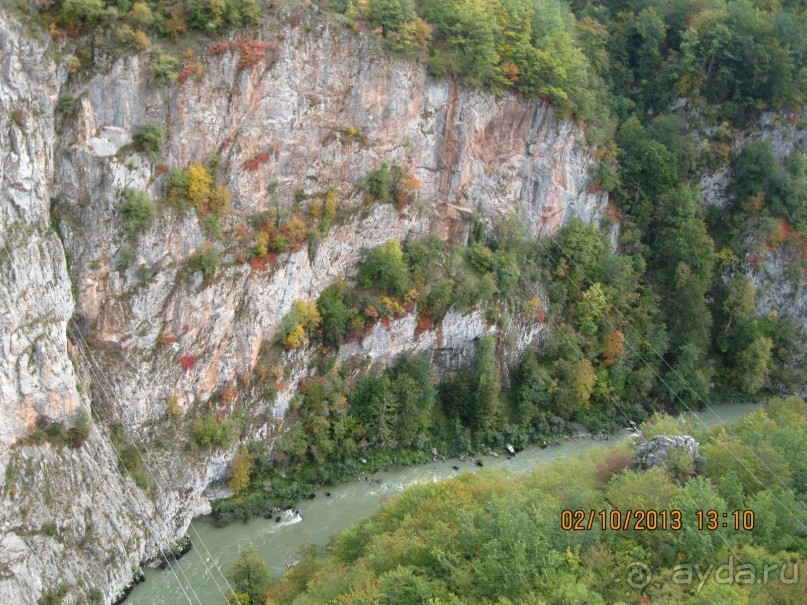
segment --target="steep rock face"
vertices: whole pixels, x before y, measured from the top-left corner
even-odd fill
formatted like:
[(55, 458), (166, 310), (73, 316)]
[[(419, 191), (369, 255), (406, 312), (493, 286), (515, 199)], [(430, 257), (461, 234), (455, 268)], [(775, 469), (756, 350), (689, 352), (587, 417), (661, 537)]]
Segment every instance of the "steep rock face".
[[(0, 470), (0, 594), (4, 603), (36, 603), (47, 591), (63, 584), (74, 588), (65, 602), (80, 602), (79, 596), (98, 586), (108, 598), (121, 590), (140, 561), (157, 553), (156, 542), (170, 542), (174, 537), (167, 519), (160, 519), (153, 502), (118, 472), (116, 456), (107, 438), (94, 427), (85, 445), (77, 450), (41, 445), (11, 445), (30, 432), (40, 417), (71, 424), (76, 412), (88, 409), (88, 402), (79, 394), (74, 368), (68, 356), (65, 329), (74, 307), (62, 243), (50, 227), (50, 185), (53, 169), (53, 106), (59, 87), (59, 72), (49, 58), (45, 45), (26, 38), (14, 23), (6, 21), (0, 12), (0, 242)], [(143, 529), (143, 515), (154, 519), (152, 528)]]
[[(790, 154), (793, 150), (807, 141), (807, 131), (803, 127), (804, 120), (807, 119), (807, 112), (803, 111), (799, 114), (785, 113), (779, 114), (770, 112), (763, 115), (753, 130), (746, 132), (737, 132), (732, 142), (732, 149), (738, 151), (747, 144), (756, 141), (766, 141), (770, 143), (777, 157), (781, 160)], [(723, 167), (712, 173), (706, 172), (701, 177), (700, 183), (704, 201), (709, 204), (723, 208), (728, 202), (727, 190), (731, 176), (730, 167)]]
[[(579, 133), (572, 124), (557, 119), (549, 107), (510, 95), (499, 97), (427, 78), (423, 66), (385, 58), (372, 49), (374, 43), (315, 23), (312, 31), (288, 28), (263, 33), (277, 48), (252, 68), (240, 69), (237, 49), (207, 58), (202, 77), (160, 89), (149, 84), (149, 67), (141, 55), (121, 60), (71, 93), (81, 99), (79, 116), (61, 140), (66, 152), (57, 154), (55, 192), (64, 211), (61, 226), (78, 286), (77, 313), (96, 328), (95, 337), (126, 351), (124, 370), (113, 377), (138, 423), (162, 415), (167, 394), (180, 394), (185, 406), (253, 368), (262, 339), (272, 339), (294, 300), (314, 298), (340, 275), (352, 273), (362, 248), (377, 245), (391, 238), (429, 232), (464, 238), (467, 214), (475, 210), (489, 223), (511, 212), (523, 216), (536, 232), (551, 232), (572, 215), (594, 221), (604, 199), (586, 190), (590, 158), (575, 140)], [(306, 249), (283, 257), (271, 273), (254, 272), (244, 265), (227, 267), (212, 284), (201, 284), (199, 276), (183, 280), (184, 260), (205, 241), (195, 218), (164, 211), (157, 225), (141, 237), (134, 266), (147, 265), (154, 280), (142, 286), (134, 269), (120, 273), (114, 266), (125, 244), (115, 209), (124, 187), (149, 190), (155, 199), (162, 197), (163, 180), (144, 156), (119, 153), (137, 125), (149, 121), (167, 125), (167, 165), (184, 166), (220, 153), (219, 180), (234, 193), (233, 208), (242, 215), (270, 209), (269, 182), (279, 182), (279, 197), (288, 203), (294, 192), (338, 188), (343, 206), (355, 208), (349, 221), (332, 228), (313, 257)], [(383, 163), (398, 164), (421, 181), (420, 204), (401, 216), (387, 205), (360, 212), (361, 196), (354, 191), (357, 179)], [(178, 339), (169, 355), (154, 352), (159, 333)], [(199, 361), (191, 371), (180, 373), (175, 359), (180, 353), (194, 355)], [(245, 161), (267, 151), (270, 159), (255, 171), (245, 170)], [(363, 135), (346, 136), (347, 128)], [(480, 333), (467, 333), (468, 342)]]
[(0, 446), (8, 445), (34, 425), (38, 416), (63, 417), (73, 413), (78, 405), (72, 368), (66, 356), (65, 325), (72, 311), (73, 304), (62, 245), (49, 226), (49, 184), (53, 169), (53, 104), (59, 85), (54, 66), (47, 57), (45, 47), (23, 37), (0, 20), (0, 150), (0, 190), (2, 197), (0, 212), (0, 344), (2, 355), (0, 362)]
[[(351, 191), (358, 177), (386, 162), (400, 164), (421, 181), (423, 199), (480, 208), (487, 219), (519, 210), (538, 231), (552, 231), (571, 215), (594, 221), (604, 198), (586, 191), (590, 157), (576, 142), (581, 133), (573, 124), (557, 119), (551, 107), (512, 95), (495, 96), (426, 77), (424, 66), (383, 57), (374, 48), (374, 41), (330, 29), (326, 24), (312, 24), (313, 31), (289, 28), (264, 32), (263, 38), (279, 47), (255, 67), (239, 69), (239, 53), (235, 50), (204, 59), (204, 74), (174, 87), (160, 88), (148, 85), (150, 67), (142, 55), (117, 62), (105, 73), (72, 93), (85, 94), (80, 125), (71, 149), (71, 163), (85, 179), (105, 174), (90, 172), (80, 153), (111, 157), (137, 125), (149, 120), (166, 124), (170, 134), (167, 163), (179, 165), (206, 160), (211, 153), (220, 152), (225, 165), (226, 185), (235, 193), (235, 208), (246, 211), (267, 210), (271, 204), (265, 186), (275, 178), (288, 198), (298, 188), (309, 190), (336, 184), (345, 194)], [(264, 150), (271, 153), (271, 160), (254, 173), (243, 169), (243, 163)], [(365, 139), (340, 133), (340, 129), (357, 129)], [(94, 185), (76, 183), (87, 192), (100, 184), (93, 178)], [(112, 179), (111, 160), (100, 167)], [(136, 175), (117, 174), (136, 183)]]
[[(78, 449), (20, 443), (41, 415), (69, 424), (90, 398), (107, 421), (118, 422), (140, 448), (166, 412), (166, 397), (177, 395), (184, 413), (198, 407), (217, 389), (233, 383), (254, 369), (262, 340), (273, 339), (295, 299), (316, 298), (335, 278), (353, 275), (362, 248), (428, 231), (459, 242), (467, 236), (469, 213), (476, 212), (488, 225), (514, 211), (537, 232), (552, 232), (572, 215), (595, 221), (605, 199), (586, 190), (590, 158), (576, 142), (580, 132), (546, 106), (508, 95), (499, 98), (427, 78), (422, 67), (381, 57), (370, 41), (314, 24), (312, 31), (268, 28), (262, 35), (278, 48), (253, 69), (239, 69), (237, 51), (202, 59), (203, 76), (161, 89), (149, 84), (149, 67), (143, 55), (113, 61), (87, 82), (63, 85), (62, 93), (76, 96), (78, 111), (55, 132), (54, 107), (63, 74), (49, 58), (45, 43), (31, 41), (0, 12), (0, 115), (11, 117), (0, 126), (0, 276), (0, 346), (4, 352), (0, 372), (0, 475), (3, 485), (0, 513), (0, 594), (18, 603), (35, 603), (49, 589), (63, 584), (71, 588), (63, 603), (78, 603), (95, 586), (109, 603), (129, 581), (133, 569), (184, 534), (207, 485), (226, 476), (232, 452), (202, 454), (152, 445), (140, 451), (153, 476), (148, 495), (120, 472), (116, 449), (104, 424), (94, 425), (86, 444)], [(282, 256), (270, 271), (255, 271), (236, 261), (236, 252), (227, 241), (208, 244), (196, 216), (162, 206), (157, 221), (136, 243), (134, 269), (116, 270), (125, 239), (116, 208), (125, 187), (146, 190), (160, 200), (164, 181), (156, 164), (179, 165), (206, 161), (213, 152), (221, 155), (218, 180), (233, 192), (234, 213), (225, 230), (272, 205), (266, 186), (276, 179), (281, 200), (290, 200), (296, 190), (338, 189), (347, 217), (333, 226), (314, 253), (306, 249)], [(361, 341), (342, 348), (340, 359), (361, 355), (386, 364), (408, 349), (428, 352), (447, 370), (470, 358), (477, 337), (496, 332), (478, 311), (465, 315), (450, 313), (438, 329), (418, 332), (414, 314), (375, 328)], [(255, 389), (242, 391), (238, 403), (251, 411), (247, 439), (269, 437), (310, 369), (311, 350), (284, 352), (285, 385), (271, 402)], [(399, 164), (421, 181), (420, 201), (401, 214), (390, 206), (367, 207), (354, 189), (357, 179), (384, 163)], [(156, 162), (127, 150), (134, 128), (148, 120), (166, 125), (167, 149)], [(206, 244), (222, 250), (223, 270), (209, 283), (187, 269), (187, 258)], [(543, 326), (511, 324), (506, 335), (521, 350), (540, 335)], [(244, 162), (266, 150), (271, 160), (253, 172), (244, 170)], [(192, 355), (197, 363), (184, 372), (177, 359)], [(152, 277), (144, 283), (135, 268), (147, 265)], [(364, 137), (344, 137), (348, 127), (364, 133)], [(159, 345), (161, 333), (175, 342)], [(73, 334), (69, 357), (66, 328)]]

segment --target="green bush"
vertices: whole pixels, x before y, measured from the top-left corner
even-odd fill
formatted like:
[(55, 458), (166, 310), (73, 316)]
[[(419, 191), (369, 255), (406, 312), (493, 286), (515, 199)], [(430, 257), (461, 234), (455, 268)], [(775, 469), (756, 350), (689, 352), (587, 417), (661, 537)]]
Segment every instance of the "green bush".
[(166, 132), (163, 126), (159, 124), (151, 122), (147, 122), (137, 127), (133, 136), (133, 145), (136, 150), (145, 153), (153, 160), (157, 158), (166, 140)]
[(37, 601), (37, 605), (59, 605), (63, 602), (64, 598), (68, 593), (68, 588), (64, 585), (60, 585), (58, 588), (49, 590)]
[(151, 268), (147, 264), (143, 263), (137, 269), (137, 276), (142, 285), (146, 285), (150, 283), (153, 279), (153, 274)]
[(132, 188), (126, 188), (123, 193), (123, 200), (117, 207), (124, 223), (132, 234), (146, 230), (157, 215), (157, 207), (150, 199), (147, 194)]
[(60, 95), (56, 105), (56, 112), (64, 117), (72, 117), (77, 109), (79, 104), (77, 98), (69, 94)]
[(91, 428), (90, 419), (86, 412), (82, 411), (75, 417), (74, 425), (68, 432), (68, 436), (72, 443), (73, 447), (80, 447), (85, 443), (89, 436)]
[(100, 18), (103, 13), (104, 7), (102, 0), (64, 0), (62, 7), (62, 15), (66, 23), (75, 24), (85, 24), (92, 25)]
[(229, 28), (258, 24), (260, 20), (260, 7), (256, 0), (231, 0), (225, 4), (224, 1), (220, 4), (203, 0), (188, 0), (184, 3), (187, 25), (192, 28), (212, 33), (220, 32)]
[(204, 279), (208, 280), (215, 276), (219, 268), (220, 264), (219, 252), (214, 248), (209, 248), (195, 254), (188, 259), (188, 266), (194, 271), (201, 271)]
[(222, 219), (220, 215), (216, 213), (210, 212), (201, 219), (201, 228), (207, 237), (214, 240), (222, 238), (223, 232), (223, 228)]
[(340, 280), (325, 289), (317, 300), (317, 308), (322, 319), (321, 327), (323, 343), (330, 346), (340, 344), (349, 332), (354, 322), (359, 316), (358, 304), (353, 294), (345, 282)]
[(157, 86), (165, 86), (176, 81), (181, 63), (179, 58), (172, 55), (160, 55), (153, 63), (151, 71), (151, 82)]
[(54, 442), (59, 442), (64, 440), (66, 433), (65, 429), (62, 423), (58, 422), (53, 422), (45, 429), (45, 433), (48, 439)]
[(377, 201), (386, 202), (390, 201), (392, 189), (389, 168), (387, 164), (383, 163), (380, 168), (369, 173), (366, 178), (366, 185), (368, 193)]
[(373, 28), (381, 28), (383, 35), (401, 30), (399, 29), (414, 16), (414, 6), (412, 0), (368, 0), (368, 12), (367, 16), (368, 22)]
[(805, 177), (805, 164), (803, 154), (797, 149), (787, 160), (787, 171), (782, 167), (777, 160), (769, 141), (758, 141), (747, 144), (732, 162), (732, 176), (729, 189), (733, 195), (738, 209), (751, 216), (755, 213), (763, 212), (774, 217), (786, 219), (792, 226), (807, 219), (807, 181)]
[(192, 439), (196, 447), (203, 448), (225, 448), (232, 444), (238, 436), (238, 427), (236, 422), (232, 419), (224, 419), (218, 420), (213, 416), (206, 416), (196, 421), (192, 428)]
[(132, 265), (135, 259), (135, 253), (133, 249), (128, 247), (125, 247), (121, 249), (118, 261), (116, 267), (117, 271), (124, 272), (128, 270)]
[(190, 205), (190, 201), (187, 196), (189, 183), (189, 175), (187, 169), (177, 168), (173, 168), (169, 173), (166, 182), (166, 199), (168, 203), (177, 204), (181, 206)]
[(358, 279), (362, 286), (366, 288), (375, 288), (384, 293), (394, 296), (401, 297), (410, 289), (411, 285), (406, 264), (403, 259), (403, 254), (400, 242), (396, 240), (391, 240), (382, 245), (364, 252), (362, 261), (359, 266)]
[(137, 447), (128, 438), (122, 425), (118, 424), (113, 427), (111, 438), (113, 444), (118, 458), (118, 470), (123, 474), (128, 474), (139, 488), (143, 489), (147, 489), (150, 484), (150, 477), (143, 465), (143, 459)]
[(236, 602), (245, 605), (263, 605), (266, 593), (271, 584), (272, 578), (269, 570), (266, 564), (251, 547), (241, 547), (239, 557), (228, 571), (227, 576), (235, 592), (247, 596), (249, 603), (243, 603), (243, 599), (236, 598)]
[(390, 203), (396, 201), (396, 197), (401, 194), (405, 195), (407, 191), (402, 191), (402, 182), (405, 177), (409, 178), (398, 165), (389, 166), (384, 162), (379, 168), (368, 173), (360, 183), (359, 186), (364, 188), (374, 201), (382, 203)]

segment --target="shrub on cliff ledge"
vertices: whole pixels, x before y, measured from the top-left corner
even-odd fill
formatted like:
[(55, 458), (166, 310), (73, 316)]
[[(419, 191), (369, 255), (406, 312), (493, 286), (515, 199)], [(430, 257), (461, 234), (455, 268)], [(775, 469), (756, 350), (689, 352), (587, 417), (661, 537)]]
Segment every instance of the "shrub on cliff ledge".
[(128, 227), (130, 237), (135, 236), (137, 232), (146, 230), (156, 216), (157, 212), (157, 207), (150, 199), (147, 194), (132, 188), (126, 188), (123, 193), (123, 200), (118, 206), (118, 210), (124, 223)]
[(188, 170), (180, 168), (173, 168), (169, 173), (166, 180), (166, 201), (171, 204), (176, 204), (184, 208), (188, 203), (187, 195), (189, 180)]
[(61, 585), (54, 589), (48, 591), (37, 601), (37, 605), (57, 605), (61, 604), (64, 598), (68, 593), (68, 587), (62, 583)]
[(219, 268), (220, 264), (219, 254), (216, 249), (211, 248), (196, 253), (188, 259), (188, 266), (194, 271), (200, 271), (203, 275), (204, 280), (209, 280), (215, 275)]
[(198, 448), (213, 448), (211, 447), (223, 448), (228, 446), (237, 438), (237, 426), (235, 421), (231, 419), (218, 419), (214, 416), (207, 416), (197, 420), (194, 424), (192, 431), (193, 444)]
[(158, 156), (160, 151), (166, 140), (166, 132), (163, 126), (159, 124), (151, 122), (147, 122), (137, 127), (133, 136), (133, 145), (136, 150), (145, 153), (153, 160)]
[(364, 257), (359, 267), (358, 280), (364, 288), (374, 287), (387, 294), (394, 296), (403, 296), (410, 289), (411, 285), (406, 264), (404, 261), (400, 241), (393, 239), (375, 248), (370, 249), (364, 253)]
[(36, 430), (28, 436), (27, 441), (34, 444), (40, 444), (46, 441), (58, 447), (62, 447), (69, 446), (75, 448), (81, 447), (89, 437), (90, 429), (89, 416), (83, 411), (79, 411), (74, 418), (74, 427), (67, 429), (60, 421), (52, 422), (47, 417), (41, 416), (37, 421)]
[(176, 81), (178, 78), (181, 62), (178, 57), (171, 55), (160, 55), (155, 61), (152, 67), (151, 74), (151, 82), (156, 86), (165, 86)]
[(197, 164), (189, 164), (187, 171), (188, 184), (187, 187), (187, 195), (196, 205), (200, 204), (209, 194), (214, 181), (213, 177), (204, 166)]
[(296, 348), (308, 343), (310, 334), (322, 323), (322, 318), (318, 309), (315, 301), (296, 300), (290, 313), (284, 317), (282, 324), (282, 341), (285, 348), (290, 349)]

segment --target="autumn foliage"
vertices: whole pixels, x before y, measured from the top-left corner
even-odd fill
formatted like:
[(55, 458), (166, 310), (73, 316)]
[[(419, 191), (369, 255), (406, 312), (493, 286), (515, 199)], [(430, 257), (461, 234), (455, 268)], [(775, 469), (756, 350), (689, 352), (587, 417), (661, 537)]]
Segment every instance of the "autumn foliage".
[(187, 197), (196, 205), (200, 204), (210, 191), (214, 181), (213, 177), (204, 166), (197, 164), (189, 164), (187, 171), (188, 178), (187, 191)]
[(435, 322), (435, 319), (423, 313), (419, 313), (418, 320), (415, 333), (418, 334), (431, 330), (434, 326)]
[(270, 152), (265, 151), (255, 155), (250, 159), (244, 163), (244, 168), (249, 171), (253, 172), (257, 170), (262, 165), (268, 162), (270, 158)]
[(620, 473), (631, 465), (632, 459), (630, 453), (618, 449), (610, 452), (606, 459), (596, 466), (596, 475), (598, 480), (601, 484), (605, 484), (614, 476)]
[(233, 42), (220, 42), (215, 44), (210, 47), (209, 52), (210, 56), (215, 56), (230, 52), (240, 51), (240, 55), (238, 69), (247, 69), (254, 66), (267, 57), (269, 52), (276, 52), (278, 48), (277, 44), (267, 43), (252, 39), (243, 39)]
[(621, 329), (610, 333), (603, 354), (603, 364), (607, 366), (614, 365), (622, 354), (624, 346), (624, 335)]
[(269, 265), (273, 264), (278, 254), (289, 252), (294, 252), (300, 249), (307, 240), (308, 236), (308, 227), (304, 221), (295, 216), (283, 224), (278, 225), (277, 221), (270, 220), (265, 223), (255, 237), (255, 241), (252, 247), (254, 255), (252, 262), (253, 269), (264, 269)]
[(183, 371), (187, 371), (196, 366), (197, 360), (196, 356), (192, 355), (185, 355), (180, 357), (178, 361), (183, 370)]
[(204, 66), (196, 60), (192, 49), (188, 49), (185, 54), (184, 59), (183, 66), (178, 76), (179, 83), (184, 83), (190, 78), (198, 79), (204, 74)]
[(322, 319), (315, 301), (311, 300), (296, 300), (293, 305), (293, 309), (283, 320), (282, 332), (283, 334), (282, 338), (283, 346), (288, 349), (294, 349), (309, 343), (309, 335), (321, 324)]
[(242, 491), (248, 487), (253, 465), (253, 457), (244, 446), (240, 446), (232, 464), (229, 485), (230, 489), (236, 494)]

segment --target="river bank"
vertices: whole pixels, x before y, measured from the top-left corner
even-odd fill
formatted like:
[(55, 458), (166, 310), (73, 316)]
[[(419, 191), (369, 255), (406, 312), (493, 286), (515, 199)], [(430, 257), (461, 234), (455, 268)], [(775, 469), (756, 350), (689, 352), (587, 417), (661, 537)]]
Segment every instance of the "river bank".
[[(219, 568), (225, 572), (237, 557), (240, 546), (252, 546), (268, 564), (273, 574), (279, 576), (298, 560), (300, 549), (309, 545), (320, 547), (326, 545), (330, 537), (362, 518), (370, 515), (387, 499), (414, 483), (440, 481), (464, 472), (475, 472), (481, 469), (474, 460), (447, 459), (415, 466), (391, 468), (374, 474), (366, 479), (331, 487), (317, 491), (314, 498), (301, 501), (295, 508), (299, 512), (280, 515), (280, 520), (256, 518), (222, 528), (215, 527), (208, 517), (195, 519), (190, 533), (195, 547), (175, 565), (176, 576), (169, 570), (145, 570), (146, 581), (137, 585), (126, 601), (127, 605), (180, 605), (186, 601), (182, 589), (193, 585), (203, 605), (221, 605), (224, 600), (217, 584), (224, 585), (217, 571), (215, 579), (210, 571)], [(488, 456), (479, 457), (486, 468), (504, 468), (513, 472), (524, 472), (555, 459), (572, 456), (592, 448), (612, 446), (630, 439), (630, 431), (624, 430), (606, 440), (571, 438), (546, 447), (536, 446), (525, 449), (513, 458)], [(718, 405), (713, 411), (697, 412), (700, 423), (710, 428), (735, 421), (755, 408), (752, 403)]]

